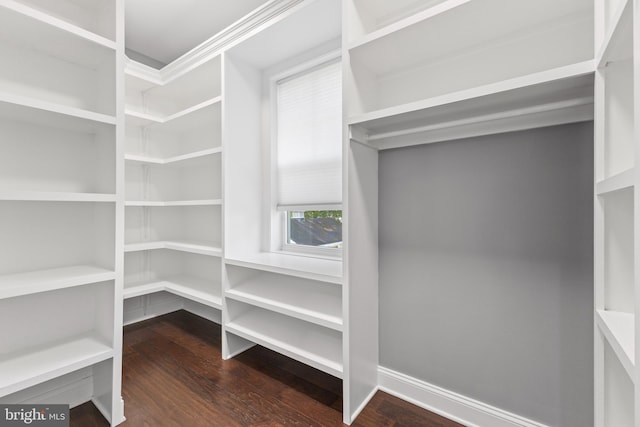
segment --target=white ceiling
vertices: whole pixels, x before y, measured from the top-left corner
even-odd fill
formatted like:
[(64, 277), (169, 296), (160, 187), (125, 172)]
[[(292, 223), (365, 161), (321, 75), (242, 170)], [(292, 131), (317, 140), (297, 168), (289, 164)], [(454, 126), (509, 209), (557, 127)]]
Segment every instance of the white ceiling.
[(167, 64), (219, 32), (268, 0), (126, 0), (126, 38), (125, 42), (128, 49), (148, 57), (162, 64)]

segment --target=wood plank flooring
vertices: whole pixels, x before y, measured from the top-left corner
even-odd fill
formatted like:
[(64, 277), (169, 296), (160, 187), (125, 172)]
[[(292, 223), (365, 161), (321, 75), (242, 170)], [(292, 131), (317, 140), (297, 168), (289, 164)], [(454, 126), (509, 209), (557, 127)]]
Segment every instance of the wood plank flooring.
[[(123, 394), (127, 420), (122, 427), (199, 427), (289, 426), (342, 426), (342, 385), (340, 380), (261, 347), (257, 346), (228, 361), (221, 360), (221, 327), (184, 311), (179, 311), (167, 315), (125, 327), (123, 353)], [(459, 424), (422, 409), (379, 391), (352, 425), (356, 427), (459, 427)], [(88, 403), (71, 410), (71, 426), (84, 427), (100, 427), (109, 425), (92, 404)]]

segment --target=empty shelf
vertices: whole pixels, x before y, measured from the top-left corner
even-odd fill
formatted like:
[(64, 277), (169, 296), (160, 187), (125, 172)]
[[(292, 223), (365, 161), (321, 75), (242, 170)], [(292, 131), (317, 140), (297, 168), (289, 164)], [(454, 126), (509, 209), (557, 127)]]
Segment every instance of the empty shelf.
[(92, 266), (81, 265), (52, 269), (42, 270), (24, 273), (10, 275), (0, 276), (0, 299), (13, 297), (48, 291), (96, 283), (115, 279), (115, 272), (98, 267)]
[(221, 199), (207, 199), (205, 200), (195, 200), (173, 201), (129, 201), (125, 202), (125, 206), (138, 207), (162, 207), (185, 206), (214, 206), (221, 205), (222, 203)]
[(165, 117), (151, 113), (140, 112), (130, 109), (125, 112), (129, 123), (138, 126), (165, 125), (175, 124), (176, 129), (170, 129), (176, 131), (183, 130), (193, 126), (202, 118), (198, 117), (195, 122), (189, 118), (196, 113), (202, 111), (206, 111), (207, 108), (215, 105), (219, 105), (222, 97), (218, 96)]
[(342, 275), (342, 260), (334, 260), (269, 252), (262, 252), (239, 257), (225, 258), (225, 263), (243, 267), (254, 268), (259, 270), (326, 282), (337, 284), (341, 284), (343, 280)]
[(116, 202), (116, 194), (86, 193), (60, 192), (43, 192), (21, 191), (0, 191), (0, 201), (32, 201), (55, 202)]
[(627, 313), (603, 310), (597, 310), (597, 316), (596, 321), (601, 331), (607, 340), (632, 380), (635, 380), (634, 370), (635, 358), (635, 343), (634, 339), (635, 323), (635, 315)]
[(226, 331), (293, 358), (318, 369), (340, 378), (342, 377), (342, 338), (339, 332), (301, 321), (296, 320), (268, 311), (257, 308), (251, 308), (225, 325)]
[(347, 123), (354, 126), (353, 137), (380, 149), (386, 149), (503, 132), (593, 119), (593, 81), (594, 61), (585, 62), (499, 82), (375, 111), (350, 118)]
[(341, 296), (342, 288), (338, 285), (320, 282), (313, 282), (303, 279), (266, 273), (262, 273), (232, 287), (224, 294), (229, 298), (323, 326), (340, 331), (342, 330), (342, 300)]
[(607, 62), (616, 61), (622, 59), (630, 58), (633, 53), (633, 32), (632, 1), (628, 0), (622, 0), (620, 7), (616, 12), (612, 27), (607, 31), (601, 52), (597, 55), (598, 67), (604, 67)]
[(158, 292), (165, 291), (173, 294), (217, 309), (221, 309), (221, 298), (219, 292), (221, 283), (190, 276), (182, 275), (156, 281), (139, 283), (125, 286), (124, 297), (126, 299)]
[(36, 348), (3, 356), (0, 359), (0, 396), (4, 396), (88, 366), (101, 362), (113, 356), (113, 349), (98, 336), (93, 334), (85, 334)]
[[(69, 61), (84, 64), (99, 51), (115, 51), (117, 46), (115, 42), (92, 32), (13, 0), (0, 0), (0, 35), (11, 34), (13, 40), (19, 39), (23, 43), (34, 46), (47, 53), (64, 58)], [(86, 65), (94, 65), (93, 61)]]
[(219, 257), (223, 255), (220, 246), (215, 246), (211, 244), (201, 242), (185, 241), (153, 241), (151, 242), (144, 242), (128, 244), (125, 245), (125, 252), (135, 252), (148, 250), (169, 249), (179, 251)]
[(116, 117), (77, 108), (40, 100), (35, 98), (12, 94), (5, 92), (0, 92), (0, 116), (19, 121), (69, 130), (78, 131), (92, 132), (98, 127), (108, 125), (115, 125), (116, 121)]
[(218, 154), (222, 152), (222, 148), (220, 147), (207, 149), (181, 155), (165, 158), (154, 157), (134, 154), (129, 154), (125, 155), (125, 160), (135, 162), (163, 165), (166, 164), (170, 164), (199, 158), (215, 154)]
[(635, 172), (634, 167), (625, 171), (610, 177), (601, 181), (596, 184), (596, 193), (599, 195), (605, 195), (605, 194), (633, 187), (635, 179)]

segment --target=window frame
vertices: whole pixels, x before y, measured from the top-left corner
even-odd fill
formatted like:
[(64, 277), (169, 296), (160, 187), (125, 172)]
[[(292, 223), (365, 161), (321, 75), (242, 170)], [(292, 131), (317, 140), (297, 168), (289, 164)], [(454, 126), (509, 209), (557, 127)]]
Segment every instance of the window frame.
[(270, 115), (271, 138), (270, 146), (271, 160), (270, 158), (271, 170), (270, 188), (271, 198), (271, 211), (272, 219), (270, 227), (270, 245), (272, 249), (278, 252), (322, 258), (333, 259), (341, 259), (343, 255), (343, 248), (332, 248), (293, 244), (288, 243), (289, 239), (289, 231), (288, 212), (292, 211), (297, 212), (325, 210), (342, 210), (342, 204), (290, 206), (279, 208), (277, 202), (277, 153), (278, 145), (277, 122), (278, 113), (277, 88), (279, 83), (313, 71), (326, 65), (342, 61), (341, 52), (339, 48), (323, 54), (315, 56), (311, 59), (300, 62), (296, 65), (286, 68), (282, 71), (269, 77)]

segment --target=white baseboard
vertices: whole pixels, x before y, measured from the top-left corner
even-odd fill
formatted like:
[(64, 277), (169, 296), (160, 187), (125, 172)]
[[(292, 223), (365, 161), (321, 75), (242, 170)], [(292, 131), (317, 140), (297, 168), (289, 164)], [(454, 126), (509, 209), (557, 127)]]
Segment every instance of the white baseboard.
[(211, 322), (222, 325), (221, 310), (204, 305), (197, 302), (184, 299), (183, 305), (183, 309), (186, 311), (203, 318)]
[(409, 376), (380, 366), (378, 372), (378, 382), (380, 390), (469, 427), (548, 427), (548, 426), (478, 401), (444, 389)]
[(158, 295), (137, 297), (125, 300), (123, 314), (123, 325), (125, 326), (177, 311), (183, 308), (183, 303), (181, 298), (167, 293), (158, 293)]

